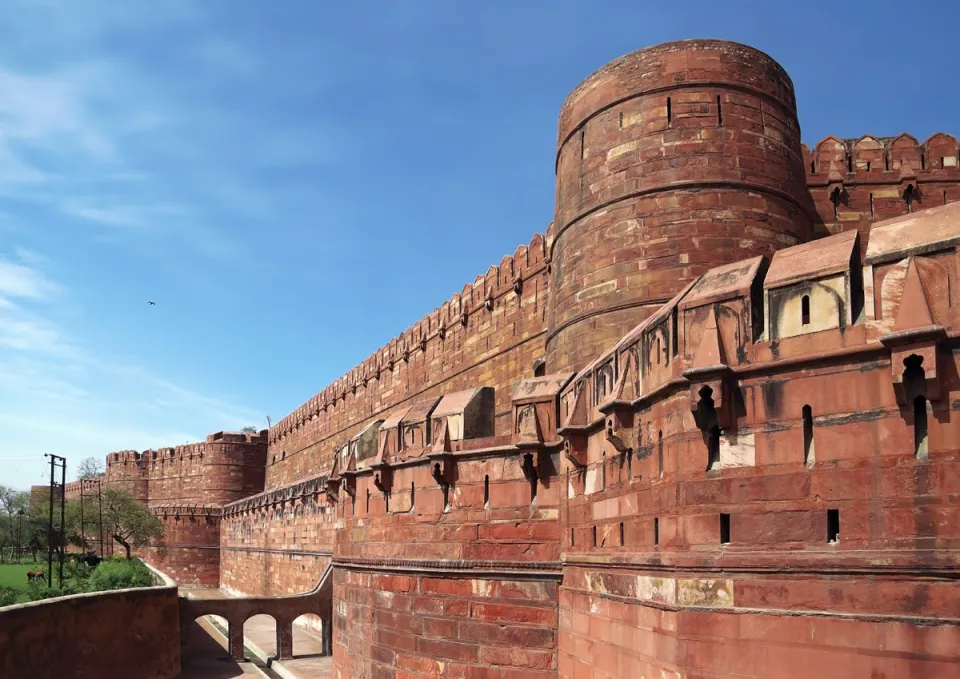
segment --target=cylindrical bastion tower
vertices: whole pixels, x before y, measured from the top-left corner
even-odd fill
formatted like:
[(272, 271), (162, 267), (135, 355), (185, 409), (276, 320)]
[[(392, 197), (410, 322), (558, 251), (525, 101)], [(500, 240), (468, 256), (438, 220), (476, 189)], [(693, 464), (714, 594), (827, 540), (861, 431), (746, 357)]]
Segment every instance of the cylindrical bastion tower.
[(549, 372), (580, 369), (706, 270), (809, 240), (815, 213), (807, 192), (793, 84), (783, 68), (767, 55), (746, 45), (716, 40), (688, 40), (659, 45), (631, 53), (594, 72), (570, 94), (561, 108), (556, 166), (557, 184), (547, 359)]

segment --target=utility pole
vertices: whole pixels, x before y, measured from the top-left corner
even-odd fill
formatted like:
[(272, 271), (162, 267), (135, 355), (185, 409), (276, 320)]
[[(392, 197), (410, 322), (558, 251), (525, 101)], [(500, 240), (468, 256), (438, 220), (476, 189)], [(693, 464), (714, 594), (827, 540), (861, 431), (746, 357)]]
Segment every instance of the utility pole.
[(103, 523), (102, 500), (102, 496), (101, 492), (102, 486), (102, 479), (97, 479), (98, 489), (98, 497), (99, 521), (100, 556), (102, 560), (104, 557), (104, 544)]
[(53, 525), (55, 496), (54, 491), (57, 484), (55, 478), (55, 467), (61, 467), (61, 512), (60, 535), (59, 578), (61, 589), (62, 583), (64, 530), (65, 516), (65, 481), (66, 457), (50, 454), (45, 454), (50, 460), (50, 501), (48, 527), (48, 587), (52, 588), (53, 545), (54, 539)]
[(59, 458), (62, 460), (61, 475), (61, 509), (60, 532), (59, 572), (59, 578), (60, 588), (63, 589), (63, 564), (65, 553), (65, 507), (66, 497), (65, 499), (66, 458)]
[(18, 564), (22, 562), (22, 520), (25, 512), (22, 508), (18, 510), (18, 519), (17, 542), (17, 562)]
[(80, 498), (79, 511), (80, 517), (81, 539), (81, 550), (86, 556), (86, 548), (84, 528), (83, 500), (84, 496), (83, 492), (85, 480), (81, 479), (79, 480), (80, 486)]

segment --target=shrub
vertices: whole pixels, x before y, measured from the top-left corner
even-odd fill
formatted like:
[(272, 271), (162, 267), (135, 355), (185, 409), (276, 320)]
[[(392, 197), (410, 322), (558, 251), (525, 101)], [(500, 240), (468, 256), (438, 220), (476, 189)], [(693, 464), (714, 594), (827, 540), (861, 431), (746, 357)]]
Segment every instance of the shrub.
[(90, 577), (88, 583), (88, 590), (93, 591), (101, 591), (141, 587), (148, 587), (153, 585), (153, 577), (148, 568), (138, 558), (127, 561), (106, 560), (97, 566)]
[(11, 587), (0, 587), (0, 607), (12, 605), (16, 603), (19, 597), (19, 592)]
[(63, 588), (55, 587), (48, 587), (45, 580), (34, 580), (29, 583), (27, 593), (29, 601), (36, 601), (51, 598), (76, 594), (83, 592), (75, 586), (69, 581), (65, 581)]

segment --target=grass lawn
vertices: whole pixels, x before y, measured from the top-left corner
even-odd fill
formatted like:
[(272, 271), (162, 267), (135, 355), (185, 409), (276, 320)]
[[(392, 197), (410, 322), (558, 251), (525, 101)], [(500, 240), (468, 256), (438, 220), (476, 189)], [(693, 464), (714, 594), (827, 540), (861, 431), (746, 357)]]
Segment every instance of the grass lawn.
[(25, 563), (21, 564), (0, 564), (0, 587), (9, 587), (22, 592), (25, 595), (21, 597), (21, 601), (26, 601), (25, 596), (28, 588), (27, 584), (28, 582), (26, 574), (28, 571), (39, 570), (41, 564), (35, 563)]

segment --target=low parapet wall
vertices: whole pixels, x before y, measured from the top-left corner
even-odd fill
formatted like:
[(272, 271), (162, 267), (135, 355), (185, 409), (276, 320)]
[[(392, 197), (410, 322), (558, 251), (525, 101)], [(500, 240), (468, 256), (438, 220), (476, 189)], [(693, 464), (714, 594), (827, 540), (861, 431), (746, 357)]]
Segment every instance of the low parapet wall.
[(139, 679), (172, 679), (179, 676), (181, 666), (179, 616), (177, 586), (168, 578), (157, 573), (159, 586), (76, 595), (0, 608), (0, 679), (61, 679), (65, 677), (80, 679), (129, 679), (132, 668)]

